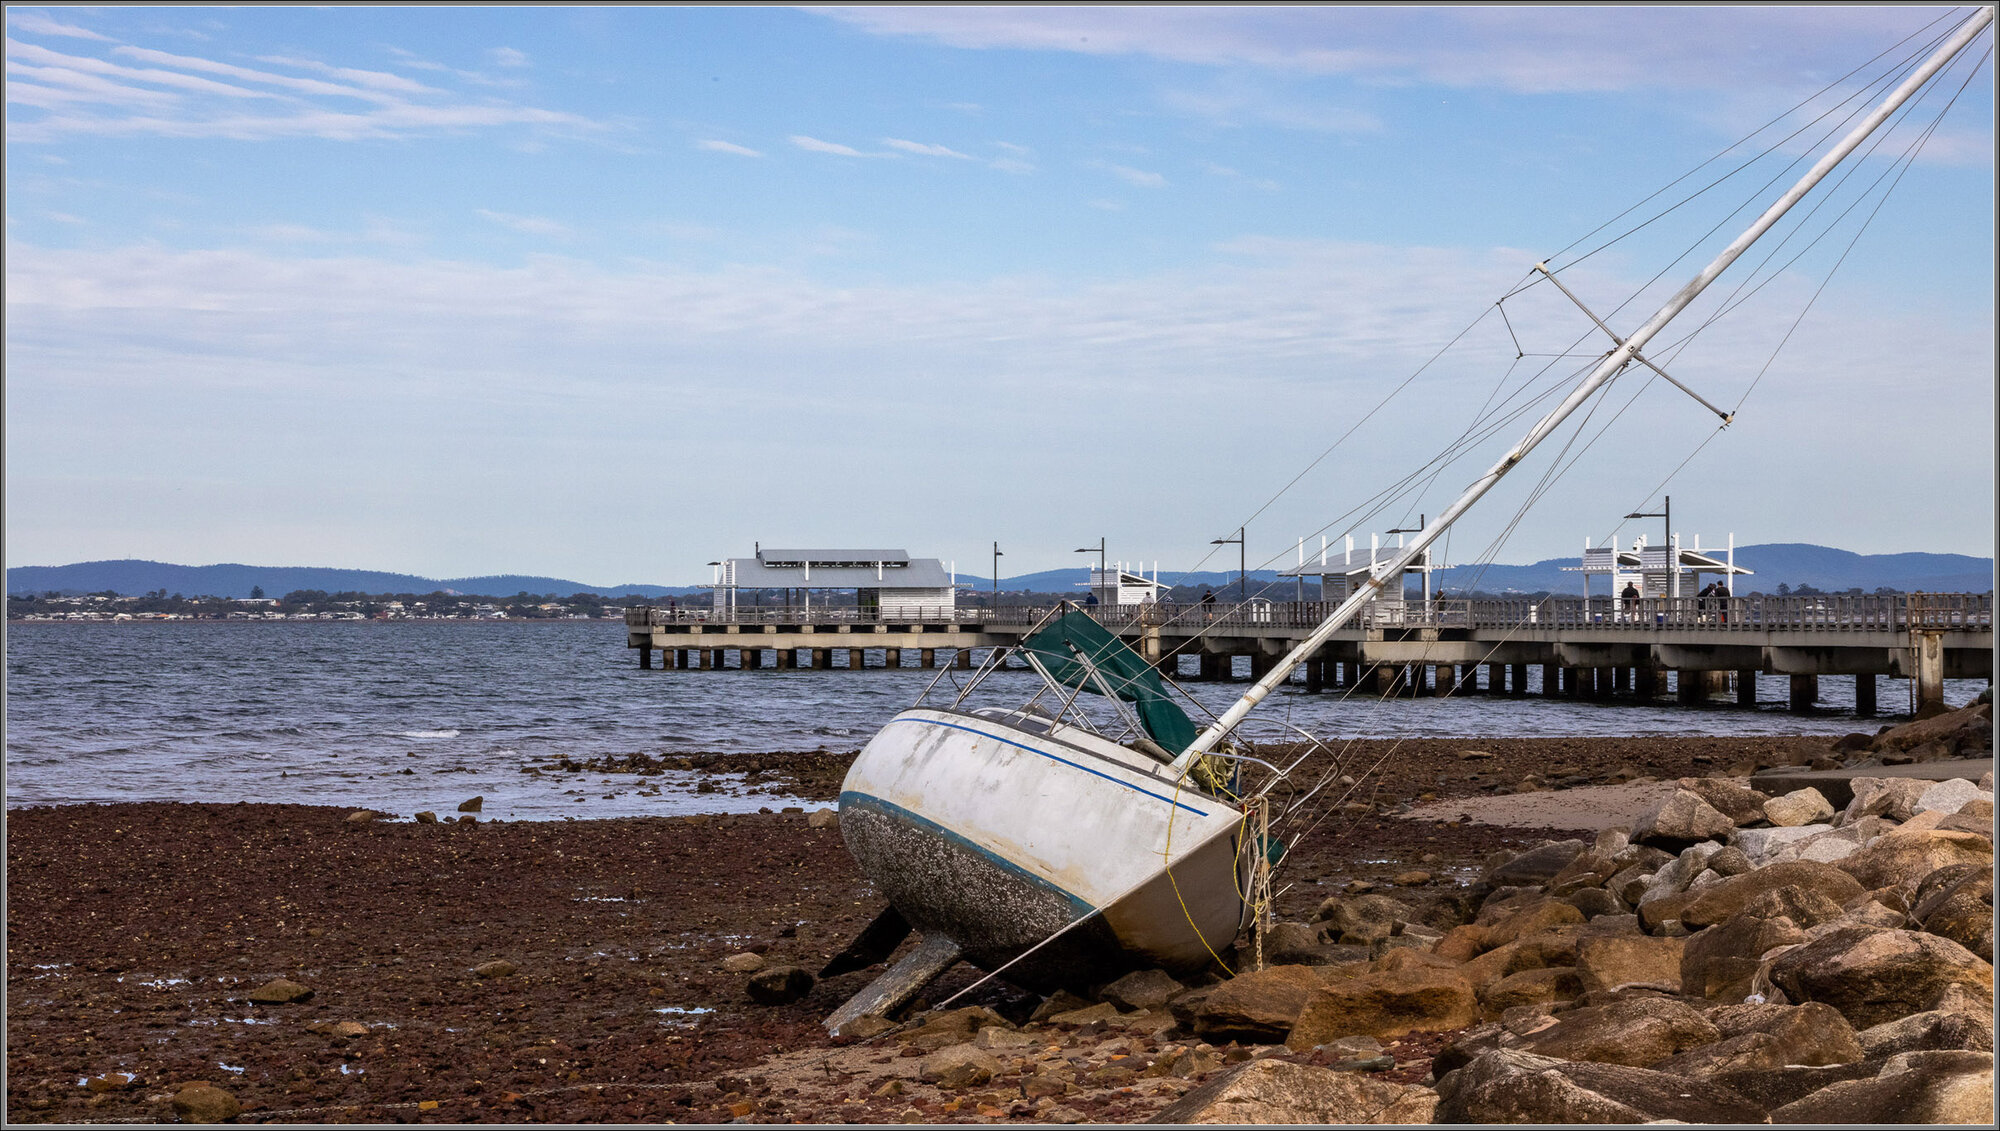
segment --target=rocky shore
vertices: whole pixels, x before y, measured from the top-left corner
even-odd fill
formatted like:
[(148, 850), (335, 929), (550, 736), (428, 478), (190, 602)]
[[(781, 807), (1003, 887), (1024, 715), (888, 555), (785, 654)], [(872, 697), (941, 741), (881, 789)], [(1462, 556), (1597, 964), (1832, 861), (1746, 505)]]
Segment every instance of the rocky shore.
[[(1246, 941), (1227, 969), (1179, 981), (1155, 970), (1045, 1001), (990, 982), (946, 1011), (919, 1010), (901, 1027), (860, 1041), (828, 1039), (818, 1021), (879, 970), (812, 978), (881, 907), (823, 812), (539, 823), (482, 821), (440, 803), (436, 822), (388, 821), (299, 806), (141, 804), (9, 811), (8, 1117), (9, 1121), (484, 1122), (1645, 1121), (1951, 1121), (1991, 1105), (1991, 781), (1947, 785), (1859, 777), (1845, 806), (1751, 790), (1750, 772), (1855, 756), (1819, 739), (1664, 738), (1357, 742), (1343, 750), (1361, 783), (1289, 861), (1260, 970)], [(1629, 829), (1562, 822), (1520, 828), (1421, 809), (1435, 801), (1527, 802), (1620, 783), (1660, 793)], [(798, 796), (832, 801), (843, 759), (819, 753), (660, 769), (759, 774)], [(931, 989), (940, 1001), (977, 977), (960, 968)]]

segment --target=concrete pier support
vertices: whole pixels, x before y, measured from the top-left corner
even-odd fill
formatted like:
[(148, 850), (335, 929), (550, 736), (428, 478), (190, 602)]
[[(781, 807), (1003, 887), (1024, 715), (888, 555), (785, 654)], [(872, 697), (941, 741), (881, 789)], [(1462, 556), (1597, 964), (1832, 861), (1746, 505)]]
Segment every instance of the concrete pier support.
[(1861, 674), (1855, 676), (1855, 714), (1862, 716), (1874, 716), (1877, 712), (1877, 688), (1875, 674)]
[(860, 648), (850, 648), (846, 650), (848, 654), (848, 666), (849, 670), (859, 671), (865, 669), (865, 650)]
[(1325, 683), (1325, 661), (1317, 660), (1307, 660), (1303, 666), (1304, 670), (1305, 689), (1309, 693), (1318, 693), (1322, 691)]
[(1790, 675), (1789, 702), (1790, 710), (1803, 713), (1811, 710), (1818, 697), (1818, 677), (1814, 675)]
[(1506, 665), (1497, 663), (1487, 663), (1486, 668), (1486, 692), (1490, 695), (1498, 696), (1506, 693)]
[(811, 667), (815, 670), (829, 670), (832, 666), (832, 649), (816, 648), (810, 651), (811, 659)]
[(1706, 690), (1702, 672), (1691, 670), (1679, 670), (1674, 673), (1676, 701), (1685, 704), (1698, 704), (1706, 701)]
[(1509, 671), (1508, 680), (1508, 694), (1515, 697), (1526, 696), (1528, 687), (1528, 673), (1529, 665), (1524, 663), (1508, 664)]
[(1620, 669), (1606, 666), (1594, 669), (1592, 694), (1594, 698), (1607, 699), (1612, 697), (1616, 688), (1617, 679)]
[(1569, 698), (1584, 698), (1590, 693), (1590, 686), (1594, 681), (1594, 669), (1565, 667), (1562, 670), (1566, 685), (1564, 689)]
[(1446, 664), (1440, 664), (1436, 666), (1434, 681), (1434, 694), (1439, 697), (1448, 697), (1457, 691), (1458, 679), (1455, 666)]
[(1277, 658), (1260, 652), (1250, 654), (1250, 675), (1253, 680), (1263, 679), (1276, 665)]
[(1226, 658), (1222, 656), (1204, 652), (1199, 655), (1197, 679), (1208, 681), (1215, 681), (1225, 678), (1224, 662)]
[(1920, 719), (1944, 712), (1944, 657), (1943, 636), (1940, 632), (1923, 631), (1911, 633), (1915, 664), (1916, 717)]
[(760, 670), (763, 666), (764, 657), (762, 648), (741, 648), (739, 652), (739, 667), (744, 670)]
[(1650, 663), (1642, 663), (1633, 670), (1633, 690), (1636, 697), (1646, 701), (1656, 698), (1660, 693), (1662, 681), (1662, 670)]
[(704, 670), (711, 670), (721, 666), (717, 649), (705, 649), (698, 649), (699, 669)]
[(676, 668), (686, 670), (690, 668), (693, 658), (691, 649), (682, 648), (676, 650)]
[(884, 666), (888, 668), (902, 668), (902, 648), (884, 648)]
[(639, 649), (639, 667), (643, 670), (651, 670), (652, 666), (652, 650), (650, 646), (644, 646)]
[(1754, 708), (1757, 704), (1757, 686), (1758, 672), (1753, 669), (1744, 669), (1736, 672), (1736, 697), (1739, 707)]
[(960, 670), (970, 670), (973, 666), (973, 654), (971, 648), (961, 648), (956, 651), (953, 660), (953, 666)]
[(1622, 665), (1613, 669), (1613, 691), (1618, 692), (1629, 692), (1632, 688), (1633, 669)]
[(919, 651), (919, 665), (922, 669), (929, 670), (936, 668), (936, 658), (935, 649), (925, 648)]

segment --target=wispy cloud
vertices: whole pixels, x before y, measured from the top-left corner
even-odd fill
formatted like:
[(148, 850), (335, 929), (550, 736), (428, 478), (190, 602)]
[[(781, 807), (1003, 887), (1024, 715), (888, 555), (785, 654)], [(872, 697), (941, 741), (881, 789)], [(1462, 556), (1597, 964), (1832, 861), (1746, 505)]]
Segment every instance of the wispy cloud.
[(42, 13), (9, 9), (6, 19), (9, 30), (31, 34), (75, 38), (109, 42), (109, 37), (75, 25), (61, 23)]
[(1376, 81), (1432, 83), (1460, 88), (1491, 87), (1530, 92), (1654, 89), (1727, 91), (1753, 87), (1816, 85), (1877, 50), (1884, 40), (1914, 30), (1943, 10), (1881, 6), (1675, 7), (1154, 7), (969, 7), (873, 6), (817, 9), (820, 14), (881, 35), (923, 38), (961, 48), (1059, 51), (1101, 55), (1141, 55), (1216, 67), (1245, 66), (1310, 74), (1343, 74)]
[(520, 215), (485, 209), (475, 209), (476, 214), (493, 224), (526, 235), (567, 239), (575, 235), (571, 228), (557, 221), (542, 217)]
[(45, 218), (55, 222), (71, 225), (82, 225), (88, 223), (83, 218), (70, 213), (55, 211), (49, 211), (44, 213)]
[(702, 139), (696, 141), (695, 145), (699, 149), (748, 157), (760, 157), (764, 155), (761, 151), (727, 141), (715, 139)]
[(525, 53), (510, 47), (501, 46), (490, 49), (487, 53), (488, 57), (495, 65), (513, 68), (527, 67), (531, 64), (529, 58)]
[(109, 47), (105, 57), (52, 48), (10, 37), (7, 41), (7, 102), (32, 112), (13, 114), (8, 126), (10, 141), (45, 141), (68, 135), (202, 137), (260, 140), (303, 136), (342, 140), (523, 127), (543, 133), (601, 137), (610, 127), (582, 116), (483, 97), (476, 99), (392, 73), (287, 56), (263, 56), (259, 67), (128, 44)]
[(804, 135), (792, 135), (788, 139), (795, 147), (811, 152), (854, 157), (863, 157), (868, 155), (847, 145), (830, 142)]
[(1163, 174), (1108, 162), (1094, 162), (1093, 167), (1103, 170), (1136, 187), (1151, 188), (1164, 187), (1168, 182)]
[(970, 155), (936, 144), (929, 144), (897, 138), (884, 138), (882, 144), (892, 149), (915, 154), (969, 160), (973, 159)]

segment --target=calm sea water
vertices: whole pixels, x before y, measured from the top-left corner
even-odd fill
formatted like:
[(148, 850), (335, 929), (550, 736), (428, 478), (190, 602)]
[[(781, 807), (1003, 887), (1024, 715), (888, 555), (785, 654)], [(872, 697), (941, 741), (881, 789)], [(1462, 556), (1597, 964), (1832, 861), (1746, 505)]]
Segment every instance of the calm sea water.
[[(523, 775), (521, 766), (560, 755), (587, 760), (607, 754), (856, 749), (938, 675), (935, 671), (639, 671), (620, 622), (414, 623), (11, 625), (7, 643), (6, 805), (144, 800), (292, 802), (445, 813), (475, 794), (486, 797), (485, 814), (512, 820), (753, 809), (789, 799), (694, 793), (692, 779), (666, 774), (658, 797), (639, 796), (629, 775)], [(1882, 725), (1851, 716), (1852, 680), (1822, 677), (1820, 710), (1802, 717), (1783, 709), (1787, 680), (1763, 677), (1760, 708), (1603, 705), (1568, 700), (1464, 698), (1383, 701), (1281, 691), (1252, 717), (1269, 737), (1285, 721), (1325, 736), (1475, 736), (1843, 733)], [(988, 682), (994, 702), (1020, 702), (1037, 683), (1029, 672), (1004, 672)], [(1242, 683), (1189, 685), (1203, 703), (1218, 711), (1244, 689)], [(1884, 711), (1907, 710), (1907, 682), (1882, 679), (1877, 688)], [(1971, 701), (1985, 681), (1952, 681), (1946, 699), (1955, 706)]]

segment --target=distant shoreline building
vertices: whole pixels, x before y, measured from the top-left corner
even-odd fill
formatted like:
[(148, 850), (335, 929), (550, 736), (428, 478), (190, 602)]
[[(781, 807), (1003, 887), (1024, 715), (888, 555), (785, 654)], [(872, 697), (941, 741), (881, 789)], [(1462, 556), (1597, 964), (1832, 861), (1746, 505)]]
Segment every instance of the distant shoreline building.
[(939, 558), (914, 558), (901, 549), (764, 549), (758, 546), (753, 557), (725, 559), (710, 563), (716, 570), (710, 585), (717, 613), (733, 613), (745, 592), (759, 595), (754, 603), (762, 604), (762, 594), (783, 593), (782, 605), (812, 608), (814, 592), (822, 595), (822, 606), (839, 603), (825, 599), (829, 591), (854, 593), (853, 603), (863, 617), (928, 615), (955, 610), (956, 577)]

